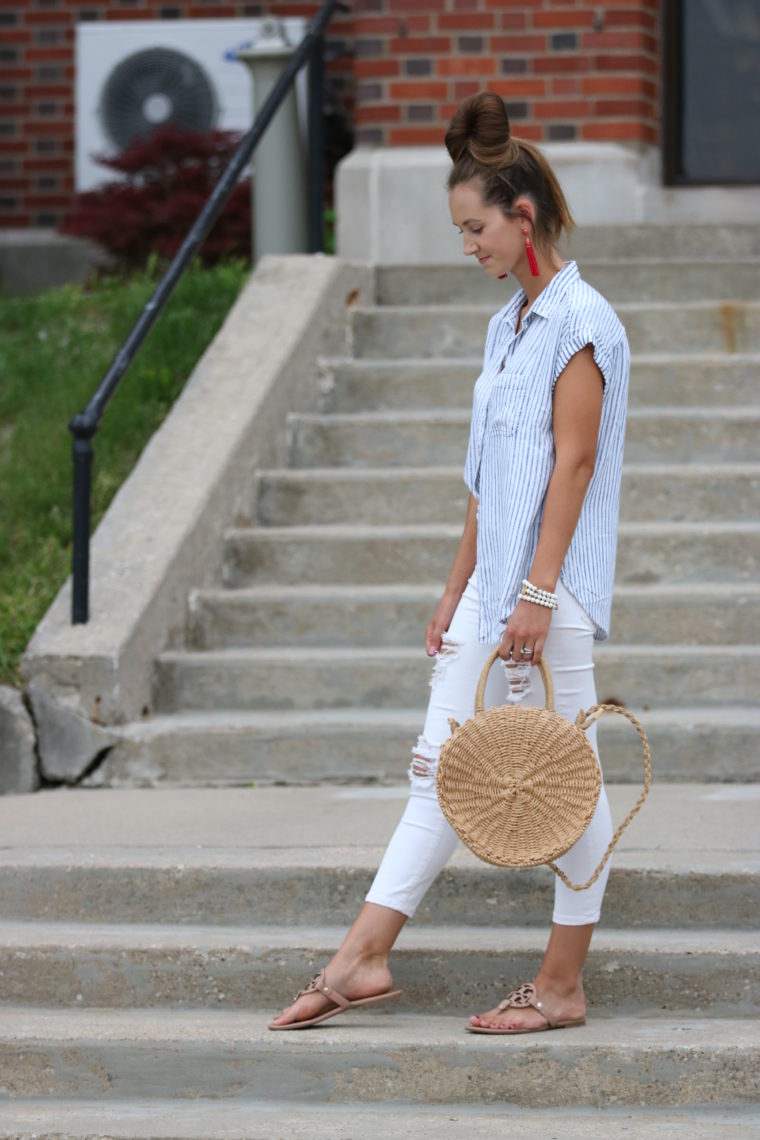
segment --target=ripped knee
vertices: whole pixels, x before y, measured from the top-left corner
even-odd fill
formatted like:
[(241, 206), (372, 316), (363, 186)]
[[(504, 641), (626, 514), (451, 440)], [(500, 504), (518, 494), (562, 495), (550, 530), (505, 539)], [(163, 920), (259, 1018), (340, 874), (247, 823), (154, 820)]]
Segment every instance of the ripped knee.
[(440, 747), (426, 740), (424, 736), (420, 736), (415, 747), (412, 751), (412, 761), (409, 771), (409, 778), (413, 781), (423, 781), (427, 787), (432, 784), (435, 780), (440, 752)]
[(448, 667), (457, 657), (461, 647), (459, 643), (450, 638), (445, 632), (441, 639), (441, 647), (437, 654), (430, 680), (430, 688), (434, 687), (443, 677)]

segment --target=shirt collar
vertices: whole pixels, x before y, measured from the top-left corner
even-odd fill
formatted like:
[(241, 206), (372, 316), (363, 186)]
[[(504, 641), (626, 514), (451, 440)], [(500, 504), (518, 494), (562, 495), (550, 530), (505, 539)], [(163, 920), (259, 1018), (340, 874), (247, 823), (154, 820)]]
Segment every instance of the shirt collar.
[[(548, 317), (562, 300), (569, 286), (579, 278), (579, 271), (575, 261), (568, 261), (564, 266), (551, 280), (534, 301), (527, 314), (525, 320), (529, 319), (534, 314), (543, 317)], [(503, 315), (515, 331), (519, 313), (525, 302), (527, 294), (520, 288)]]

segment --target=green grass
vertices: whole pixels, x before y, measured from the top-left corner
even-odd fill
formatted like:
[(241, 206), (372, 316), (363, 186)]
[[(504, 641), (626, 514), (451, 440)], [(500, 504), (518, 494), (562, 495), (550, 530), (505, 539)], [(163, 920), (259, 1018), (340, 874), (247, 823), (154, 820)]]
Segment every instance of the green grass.
[[(69, 572), (71, 553), (71, 439), (67, 422), (87, 403), (156, 284), (156, 274), (150, 272), (125, 279), (113, 278), (100, 281), (90, 290), (69, 286), (32, 297), (0, 297), (0, 683), (21, 684), (17, 665), (29, 638)], [(94, 444), (92, 512), (93, 528), (184, 385), (194, 365), (219, 328), (249, 272), (240, 262), (209, 269), (194, 266), (188, 271), (122, 381), (105, 414)]]

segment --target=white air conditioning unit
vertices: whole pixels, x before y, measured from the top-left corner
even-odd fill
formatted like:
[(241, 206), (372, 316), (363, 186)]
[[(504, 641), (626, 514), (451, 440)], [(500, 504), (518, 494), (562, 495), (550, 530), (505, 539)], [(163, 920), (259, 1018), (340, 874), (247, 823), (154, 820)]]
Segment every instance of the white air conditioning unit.
[[(262, 19), (185, 20), (88, 23), (77, 24), (76, 57), (76, 189), (85, 191), (119, 174), (95, 162), (94, 155), (112, 156), (123, 150), (134, 138), (145, 137), (160, 124), (172, 122), (191, 130), (248, 130), (253, 120), (252, 80), (249, 68), (236, 59), (236, 52), (257, 42)], [(306, 33), (306, 20), (292, 17), (281, 21), (287, 41), (296, 46)], [(305, 106), (304, 71), (300, 72), (297, 87), (302, 120)]]

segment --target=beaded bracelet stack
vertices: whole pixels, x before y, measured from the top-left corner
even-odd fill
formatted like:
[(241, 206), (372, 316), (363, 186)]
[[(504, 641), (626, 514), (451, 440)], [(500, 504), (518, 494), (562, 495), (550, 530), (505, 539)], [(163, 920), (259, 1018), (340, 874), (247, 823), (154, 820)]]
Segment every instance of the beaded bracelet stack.
[(537, 587), (526, 579), (522, 580), (522, 587), (520, 598), (529, 602), (543, 606), (554, 610), (558, 609), (558, 596), (554, 593)]

